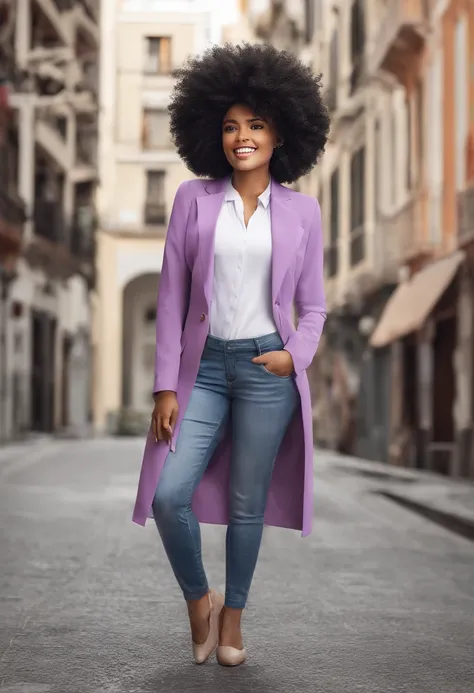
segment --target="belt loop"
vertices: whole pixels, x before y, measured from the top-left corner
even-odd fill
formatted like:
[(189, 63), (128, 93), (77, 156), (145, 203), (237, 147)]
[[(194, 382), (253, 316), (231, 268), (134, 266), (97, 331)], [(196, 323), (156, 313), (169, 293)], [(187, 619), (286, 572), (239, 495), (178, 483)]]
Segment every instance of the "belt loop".
[(258, 338), (254, 338), (254, 343), (259, 356), (262, 355), (261, 344), (260, 346), (260, 341)]

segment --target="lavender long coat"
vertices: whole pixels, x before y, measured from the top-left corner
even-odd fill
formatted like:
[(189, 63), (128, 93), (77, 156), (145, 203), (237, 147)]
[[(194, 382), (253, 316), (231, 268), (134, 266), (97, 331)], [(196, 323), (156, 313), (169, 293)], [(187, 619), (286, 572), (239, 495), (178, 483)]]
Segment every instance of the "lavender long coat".
[[(323, 245), (319, 204), (314, 199), (272, 182), (270, 203), (272, 227), (272, 293), (274, 318), (285, 347), (293, 356), (296, 383), (300, 394), (301, 406), (283, 441), (275, 465), (265, 516), (265, 524), (302, 530), (303, 537), (310, 533), (313, 513), (313, 458), (312, 413), (309, 386), (306, 370), (314, 357), (326, 317), (323, 281)], [(209, 327), (209, 316), (213, 282), (214, 239), (216, 223), (224, 198), (227, 179), (214, 181), (194, 180), (183, 183), (176, 194), (167, 235), (157, 308), (157, 337), (154, 391), (169, 390), (178, 392), (179, 414), (171, 446), (172, 452), (194, 386)], [(193, 498), (193, 508), (200, 522), (228, 524), (228, 492), (230, 440), (228, 436), (217, 449)], [(133, 518), (134, 522), (145, 526), (147, 517), (151, 517), (151, 507), (159, 476), (171, 447), (165, 442), (156, 443), (150, 430), (146, 442)], [(297, 330), (293, 322), (293, 304), (300, 316)]]

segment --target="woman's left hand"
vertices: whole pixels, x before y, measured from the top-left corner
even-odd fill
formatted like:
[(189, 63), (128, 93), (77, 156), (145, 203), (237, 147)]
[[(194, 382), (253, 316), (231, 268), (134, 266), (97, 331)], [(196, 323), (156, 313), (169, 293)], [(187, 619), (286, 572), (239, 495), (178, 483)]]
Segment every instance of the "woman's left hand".
[(272, 351), (261, 355), (252, 359), (252, 362), (256, 364), (263, 365), (269, 372), (282, 377), (289, 377), (294, 371), (294, 365), (292, 356), (288, 351), (284, 350)]

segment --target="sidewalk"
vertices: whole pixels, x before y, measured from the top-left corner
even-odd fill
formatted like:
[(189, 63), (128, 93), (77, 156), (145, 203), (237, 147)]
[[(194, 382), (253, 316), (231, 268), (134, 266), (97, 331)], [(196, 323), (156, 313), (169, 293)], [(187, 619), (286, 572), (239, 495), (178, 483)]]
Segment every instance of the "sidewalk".
[(474, 540), (474, 484), (472, 480), (456, 479), (418, 470), (399, 467), (383, 463), (369, 461), (336, 453), (333, 451), (315, 450), (315, 472), (317, 477), (319, 470), (324, 473), (336, 474), (345, 485), (354, 486), (362, 486), (370, 492), (385, 496), (468, 538)]
[(30, 435), (25, 440), (14, 442), (8, 442), (4, 444), (0, 444), (0, 470), (12, 463), (19, 462), (34, 453), (35, 454), (49, 447), (55, 440), (52, 436), (46, 435)]

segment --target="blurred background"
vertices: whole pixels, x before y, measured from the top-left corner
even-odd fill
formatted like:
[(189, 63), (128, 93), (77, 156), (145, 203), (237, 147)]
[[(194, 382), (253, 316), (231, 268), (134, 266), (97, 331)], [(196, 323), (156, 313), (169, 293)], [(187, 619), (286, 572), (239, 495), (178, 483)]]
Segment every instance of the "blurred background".
[(209, 45), (226, 41), (268, 42), (293, 52), (323, 76), (325, 98), (332, 117), (331, 139), (322, 161), (311, 174), (297, 183), (298, 190), (320, 199), (324, 221), (328, 318), (318, 354), (311, 368), (315, 440), (319, 446), (364, 458), (465, 478), (474, 477), (473, 395), (474, 323), (474, 4), (469, 0), (100, 0), (0, 0), (0, 439), (3, 444), (42, 434), (73, 436), (142, 434), (149, 422), (155, 342), (155, 304), (168, 218), (176, 188), (190, 175), (176, 155), (170, 140), (167, 110), (175, 67)]
[[(0, 688), (3, 693), (179, 693), (185, 691), (283, 693), (297, 692), (472, 693), (474, 606), (474, 0), (0, 0)], [(130, 521), (152, 404), (156, 303), (167, 225), (176, 188), (189, 174), (172, 148), (167, 111), (175, 67), (212, 44), (243, 41), (270, 43), (293, 52), (323, 76), (324, 97), (332, 117), (331, 139), (321, 163), (296, 187), (320, 201), (323, 216), (328, 317), (319, 349), (310, 370), (315, 438), (315, 515), (312, 536), (267, 527), (243, 630), (250, 661), (232, 675), (210, 663), (197, 671), (192, 667), (185, 609), (152, 521), (143, 530)], [(206, 567), (212, 586), (225, 588), (225, 527), (204, 525), (202, 530)]]

